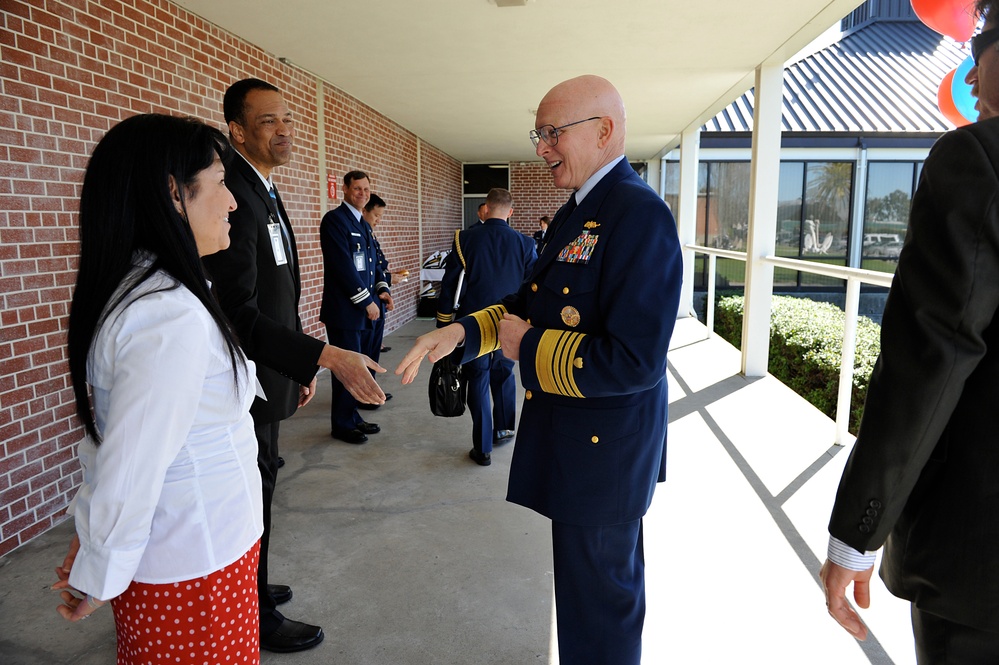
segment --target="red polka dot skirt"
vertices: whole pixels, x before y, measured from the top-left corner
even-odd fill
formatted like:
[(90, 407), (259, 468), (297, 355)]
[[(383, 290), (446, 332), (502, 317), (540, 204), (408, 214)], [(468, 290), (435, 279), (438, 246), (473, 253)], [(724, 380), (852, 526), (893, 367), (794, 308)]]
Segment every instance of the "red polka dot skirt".
[(227, 665), (259, 665), (259, 620), (257, 578), (259, 541), (240, 559), (227, 567), (201, 578), (169, 584), (147, 584), (133, 581), (126, 591), (111, 601), (115, 619), (118, 665), (144, 665), (169, 663)]

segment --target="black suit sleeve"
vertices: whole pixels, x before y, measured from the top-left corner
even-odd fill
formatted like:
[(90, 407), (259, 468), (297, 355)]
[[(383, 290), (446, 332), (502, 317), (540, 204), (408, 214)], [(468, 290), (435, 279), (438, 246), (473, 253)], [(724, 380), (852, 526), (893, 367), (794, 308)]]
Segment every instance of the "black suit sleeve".
[[(999, 225), (996, 196), (999, 188), (996, 171), (979, 136), (988, 140), (989, 134), (979, 130), (958, 130), (944, 135), (935, 145), (925, 163), (910, 215), (910, 226), (884, 313), (880, 357), (872, 375), (862, 425), (840, 484), (829, 527), (831, 534), (860, 551), (872, 551), (883, 545), (931, 459), (946, 453), (937, 447), (962, 397), (966, 383), (988, 352), (987, 335), (999, 307)], [(994, 138), (991, 154), (997, 153)]]
[[(290, 270), (283, 266), (278, 278), (273, 275), (260, 275), (260, 265), (267, 260), (273, 262), (266, 229), (267, 209), (257, 210), (263, 206), (239, 181), (240, 175), (228, 176), (228, 182), (237, 202), (237, 209), (230, 213), (230, 248), (204, 259), (224, 311), (230, 319), (245, 351), (250, 359), (302, 385), (308, 385), (315, 376), (325, 343), (303, 333), (297, 310), (297, 288)], [(282, 290), (279, 294), (261, 294), (262, 289)], [(282, 287), (279, 278), (286, 278), (291, 284), (290, 292), (287, 284)], [(270, 282), (261, 285), (261, 279)]]

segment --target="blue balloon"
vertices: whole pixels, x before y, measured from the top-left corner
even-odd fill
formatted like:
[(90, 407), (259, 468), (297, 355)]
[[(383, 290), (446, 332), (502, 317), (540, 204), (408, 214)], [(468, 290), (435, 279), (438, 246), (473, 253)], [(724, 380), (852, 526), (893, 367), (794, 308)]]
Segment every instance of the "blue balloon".
[(959, 113), (971, 122), (975, 122), (978, 117), (978, 111), (975, 109), (976, 99), (971, 93), (972, 87), (964, 81), (968, 73), (974, 65), (973, 59), (969, 56), (958, 67), (955, 72), (952, 83), (952, 99)]

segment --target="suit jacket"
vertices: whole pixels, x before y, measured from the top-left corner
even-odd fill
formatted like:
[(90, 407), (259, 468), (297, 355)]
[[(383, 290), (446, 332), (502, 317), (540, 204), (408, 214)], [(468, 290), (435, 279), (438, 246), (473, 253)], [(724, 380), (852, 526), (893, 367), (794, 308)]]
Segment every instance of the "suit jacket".
[(451, 252), (445, 261), (445, 273), (442, 280), (438, 300), (437, 326), (442, 327), (454, 321), (454, 300), (460, 274), (463, 268), (462, 256), (466, 267), (461, 304), (462, 311), (473, 312), (499, 302), (505, 296), (517, 290), (530, 273), (537, 258), (535, 246), (532, 240), (511, 228), (505, 220), (494, 217), (460, 232), (458, 238), (460, 249), (453, 243)]
[(999, 376), (999, 212), (996, 205), (999, 192), (999, 118), (949, 132), (937, 141), (925, 162), (911, 208), (908, 233), (883, 314), (881, 354), (873, 372), (860, 431), (841, 480), (829, 527), (831, 534), (861, 552), (886, 545), (880, 574), (891, 592), (944, 619), (986, 630), (999, 631), (999, 412), (995, 397)]
[(675, 222), (666, 204), (637, 175), (626, 160), (621, 160), (568, 216), (562, 208), (548, 230), (548, 241), (531, 274), (515, 294), (460, 321), (466, 332), (463, 361), (498, 348), (497, 330), (504, 311), (515, 314), (532, 323), (519, 348), (521, 378), (526, 391), (511, 468), (507, 498), (557, 521), (584, 526), (616, 524), (641, 518), (648, 509), (657, 480), (664, 478), (667, 413), (666, 355), (678, 308), (681, 279), (681, 257)]
[(369, 225), (363, 219), (357, 220), (348, 206), (344, 202), (337, 208), (326, 213), (320, 223), (320, 236), (324, 265), (324, 285), (319, 320), (331, 327), (347, 330), (374, 329), (374, 323), (367, 318), (366, 309), (367, 305), (378, 300), (377, 294), (389, 291), (388, 283), (378, 259), (377, 245)]
[(304, 334), (298, 311), (300, 284), (297, 249), (289, 218), (280, 200), (277, 208), (286, 223), (292, 254), (287, 264), (277, 266), (268, 229), (272, 216), (272, 199), (257, 173), (241, 155), (233, 154), (226, 166), (226, 183), (237, 202), (237, 209), (230, 213), (230, 248), (203, 259), (223, 309), (230, 320), (248, 357), (256, 362), (258, 378), (265, 392), (266, 400), (256, 399), (250, 409), (256, 423), (276, 422), (292, 415), (297, 408), (299, 385), (309, 385), (318, 370), (317, 363), (325, 344)]

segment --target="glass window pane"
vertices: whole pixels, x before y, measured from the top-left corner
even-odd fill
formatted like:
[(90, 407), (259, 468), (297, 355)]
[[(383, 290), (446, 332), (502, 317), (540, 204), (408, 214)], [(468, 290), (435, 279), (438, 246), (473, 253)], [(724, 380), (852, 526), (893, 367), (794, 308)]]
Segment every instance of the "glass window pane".
[[(782, 162), (780, 166), (777, 217), (776, 244), (776, 255), (796, 258), (800, 255), (803, 183), (804, 179), (804, 164), (800, 162)], [(777, 269), (774, 276), (775, 284), (783, 287), (796, 286), (796, 272)]]
[(464, 181), (463, 194), (487, 194), (492, 187), (509, 188), (509, 166), (505, 164), (464, 164), (463, 169)]
[(868, 167), (868, 177), (864, 215), (862, 263), (863, 268), (888, 272), (894, 272), (905, 234), (911, 198), (915, 164), (908, 162), (871, 162)]
[(707, 246), (745, 252), (748, 227), (749, 205), (750, 166), (748, 162), (712, 163), (708, 209), (710, 223), (707, 230)]
[(680, 169), (679, 162), (673, 161), (663, 162), (662, 166), (664, 174), (664, 199), (669, 206), (674, 216), (678, 215), (679, 191), (679, 183)]
[(806, 174), (806, 196), (802, 234), (801, 257), (807, 260), (817, 259), (840, 265), (846, 264), (854, 166), (852, 162), (813, 162), (808, 164)]

